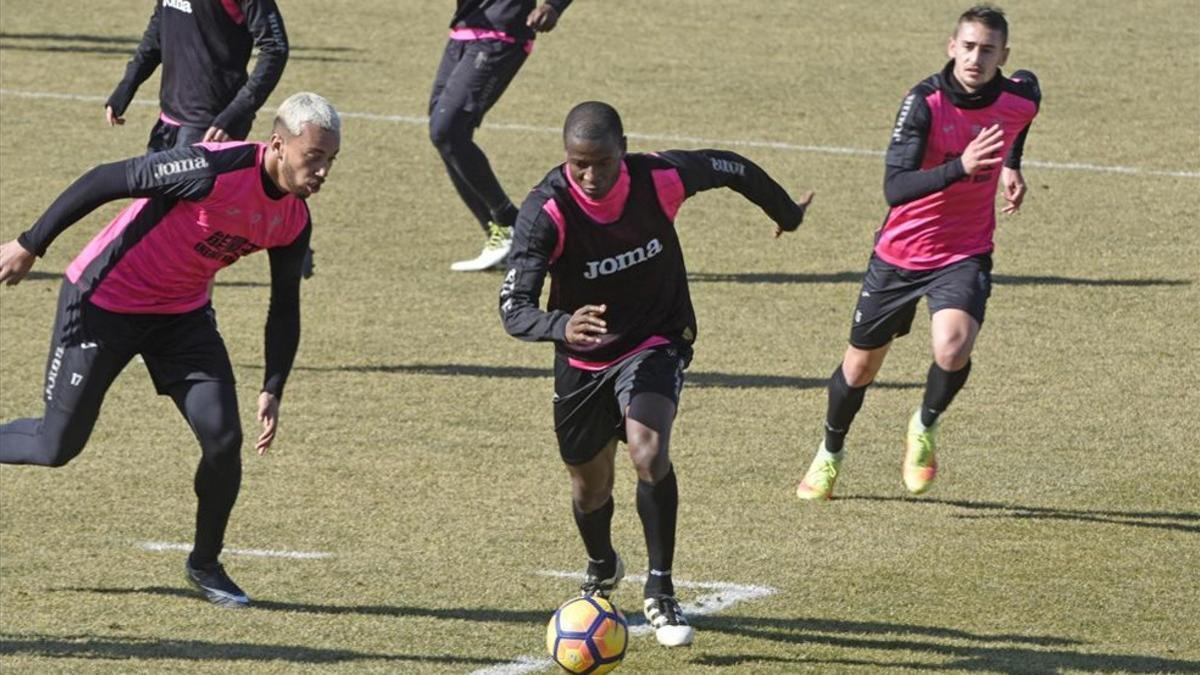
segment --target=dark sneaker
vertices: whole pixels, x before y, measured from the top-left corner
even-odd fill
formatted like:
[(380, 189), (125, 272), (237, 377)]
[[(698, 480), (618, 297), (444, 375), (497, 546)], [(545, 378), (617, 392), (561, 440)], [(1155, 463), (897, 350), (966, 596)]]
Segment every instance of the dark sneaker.
[(671, 596), (654, 596), (644, 599), (644, 613), (648, 623), (655, 631), (657, 641), (664, 646), (684, 646), (692, 644), (694, 637), (694, 630), (687, 622), (675, 597)]
[(592, 570), (590, 564), (584, 582), (581, 586), (581, 594), (585, 596), (595, 595), (607, 599), (614, 592), (625, 573), (624, 564), (620, 556), (614, 553), (616, 561), (612, 577), (602, 578)]
[(227, 575), (221, 564), (215, 563), (198, 568), (192, 567), (190, 563), (186, 563), (185, 567), (187, 579), (191, 585), (198, 589), (209, 601), (221, 607), (234, 608), (243, 608), (249, 606), (250, 600), (243, 590)]

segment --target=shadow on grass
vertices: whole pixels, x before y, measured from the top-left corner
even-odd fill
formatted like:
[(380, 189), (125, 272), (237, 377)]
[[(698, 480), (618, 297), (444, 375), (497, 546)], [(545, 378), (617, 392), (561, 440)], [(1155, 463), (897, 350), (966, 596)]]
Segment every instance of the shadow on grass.
[[(807, 665), (860, 666), (922, 670), (959, 670), (1009, 673), (1108, 672), (1200, 672), (1200, 662), (1155, 656), (1072, 651), (1087, 646), (1083, 641), (1064, 637), (1002, 633), (979, 633), (953, 628), (911, 624), (798, 617), (792, 619), (721, 615), (695, 616), (697, 630), (791, 645), (823, 645), (847, 650), (907, 652), (928, 656), (924, 661), (852, 658), (817, 659), (800, 657), (792, 658), (749, 653), (699, 656), (692, 663), (710, 667), (733, 667), (774, 664), (783, 671)], [(486, 664), (497, 662), (466, 657), (395, 655), (301, 647), (103, 638), (58, 638), (0, 635), (0, 653), (96, 658), (277, 659), (315, 663), (375, 659), (395, 661)], [(547, 612), (485, 608), (432, 608), (378, 605), (336, 605), (256, 600), (251, 610), (334, 615), (413, 617), (479, 622), (541, 625)], [(181, 597), (200, 602), (190, 590), (155, 586), (139, 588), (67, 588), (59, 591), (122, 595), (140, 594)], [(951, 660), (943, 663), (930, 662), (938, 658)]]
[(0, 655), (11, 656), (19, 655), (58, 658), (97, 659), (175, 660), (215, 662), (230, 661), (267, 661), (312, 664), (319, 664), (373, 660), (401, 663), (433, 663), (469, 666), (483, 666), (504, 663), (504, 660), (444, 655), (395, 654), (324, 648), (300, 645), (260, 644), (237, 642), (215, 642), (120, 636), (17, 634), (0, 633)]
[[(492, 623), (511, 623), (543, 625), (550, 615), (549, 611), (535, 610), (512, 610), (489, 608), (432, 608), (409, 606), (375, 605), (343, 605), (285, 602), (262, 599), (255, 597), (249, 611), (265, 611), (292, 612), (325, 615), (349, 615), (424, 618)], [(152, 595), (184, 598), (190, 601), (203, 602), (191, 589), (156, 586), (137, 588), (58, 588), (55, 592), (79, 592), (106, 595)]]
[[(18, 33), (0, 32), (0, 39), (79, 42), (101, 44), (128, 44), (132, 50), (140, 41), (140, 36), (108, 36), (72, 33)], [(358, 52), (365, 51), (361, 48), (332, 46), (328, 47), (306, 47), (289, 45), (289, 52), (294, 51)]]
[[(75, 53), (120, 56), (131, 56), (136, 43), (131, 43), (129, 48), (116, 47), (66, 45), (23, 45), (0, 43), (0, 51), (15, 51), (53, 53)], [(302, 55), (289, 55), (289, 61), (304, 61), (338, 63), (363, 63), (367, 60), (315, 55)]]
[(1193, 533), (1200, 533), (1200, 513), (1186, 512), (1083, 510), (1025, 506), (995, 502), (927, 498), (859, 495), (836, 498), (840, 500), (848, 500), (883, 502), (901, 502), (920, 505), (955, 507), (978, 513), (961, 514), (956, 517), (969, 519), (1004, 518), (1039, 520), (1068, 520), (1084, 522), (1121, 525)]
[[(109, 36), (69, 33), (20, 33), (0, 32), (0, 39), (14, 41), (60, 43), (56, 44), (0, 44), (0, 50), (26, 51), (56, 53), (83, 53), (120, 55), (131, 56), (140, 41), (140, 36)], [(351, 59), (317, 55), (297, 54), (293, 52), (351, 52), (364, 51), (360, 48), (346, 47), (308, 47), (289, 45), (289, 60), (295, 60), (325, 62), (362, 62), (362, 59)], [(121, 45), (110, 47), (97, 45)], [(61, 43), (82, 43), (82, 45)]]
[[(496, 366), (477, 364), (409, 364), (387, 365), (315, 366), (295, 366), (293, 370), (320, 372), (330, 372), (410, 374), (440, 376), (521, 379), (551, 378), (553, 374), (550, 369), (513, 366)], [(811, 378), (763, 374), (745, 374), (693, 371), (688, 370), (685, 377), (686, 386), (690, 388), (753, 388), (824, 389), (828, 383), (828, 378)], [(919, 383), (876, 382), (873, 387), (888, 389), (914, 389), (924, 386)], [(239, 368), (262, 368), (259, 364), (239, 364)]]
[[(30, 270), (21, 282), (60, 281), (64, 279), (64, 273), (36, 270)], [(271, 286), (269, 282), (261, 281), (216, 281), (215, 286), (219, 288), (223, 287), (228, 288), (263, 288)]]
[(36, 270), (31, 270), (26, 274), (21, 283), (29, 282), (48, 281), (56, 281), (64, 279), (64, 272), (55, 272)]
[[(785, 284), (841, 283), (861, 283), (863, 272), (813, 273), (717, 273), (693, 272), (688, 275), (689, 281), (704, 283)], [(997, 275), (992, 276), (993, 284), (1015, 286), (1083, 286), (1116, 287), (1184, 286), (1193, 284), (1192, 280), (1155, 278), (1101, 279), (1066, 277), (1050, 275)]]
[[(1200, 672), (1200, 662), (1154, 656), (1072, 651), (1063, 647), (1082, 645), (1080, 641), (1049, 636), (999, 635), (975, 634), (957, 629), (876, 622), (861, 622), (805, 618), (780, 619), (734, 616), (702, 616), (694, 621), (699, 631), (709, 631), (792, 645), (823, 645), (851, 650), (911, 652), (930, 656), (924, 661), (852, 658), (828, 659), (792, 658), (754, 654), (704, 655), (693, 660), (695, 664), (716, 667), (735, 667), (753, 664), (776, 664), (780, 670), (826, 664), (832, 669), (838, 666), (865, 666), (921, 670), (959, 670), (1009, 673), (1112, 672)], [(937, 641), (891, 637), (913, 635), (943, 640)], [(935, 656), (952, 659), (943, 663), (931, 662)], [(983, 644), (956, 644), (948, 641), (963, 641)]]

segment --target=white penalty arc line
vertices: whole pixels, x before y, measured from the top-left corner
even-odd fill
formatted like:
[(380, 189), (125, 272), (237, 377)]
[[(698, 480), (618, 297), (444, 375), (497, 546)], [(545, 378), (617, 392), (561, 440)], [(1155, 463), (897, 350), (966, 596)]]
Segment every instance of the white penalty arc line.
[[(882, 151), (858, 148), (799, 144), (777, 141), (746, 139), (723, 139), (637, 131), (625, 134), (630, 138), (653, 141), (679, 143), (697, 146), (726, 146), (760, 148), (792, 152), (877, 158), (885, 155)], [(1133, 176), (1183, 178), (1200, 178), (1200, 171), (1156, 169), (1077, 162), (1059, 162), (1025, 159), (1024, 166), (1054, 170), (1113, 174)], [(26, 91), (0, 88), (0, 95), (20, 98), (62, 100), (96, 103), (104, 103), (108, 99), (102, 96)], [(359, 112), (340, 112), (341, 117), (347, 118), (425, 126), (430, 119), (426, 116), (421, 116)], [(483, 125), (485, 129), (555, 135), (561, 135), (561, 128), (515, 123), (498, 123), (488, 122)], [(158, 107), (154, 101), (136, 100), (133, 105)], [(276, 108), (264, 107), (264, 111), (273, 112)]]
[[(684, 589), (705, 592), (690, 601), (680, 604), (685, 615), (700, 616), (717, 613), (741, 602), (757, 600), (777, 593), (777, 589), (767, 586), (739, 584), (727, 582), (703, 582), (676, 580), (673, 585), (678, 589)], [(529, 656), (520, 656), (509, 662), (474, 671), (470, 675), (524, 675), (549, 669), (555, 666), (553, 660), (547, 657)], [(630, 623), (629, 634), (636, 636), (650, 633), (651, 629), (640, 613), (626, 616)], [(584, 575), (577, 572), (543, 570), (536, 572), (537, 576), (582, 580)], [(626, 582), (638, 584), (645, 582), (645, 575), (629, 575), (624, 578)]]
[[(328, 559), (334, 557), (333, 553), (277, 550), (224, 548), (223, 553), (234, 555), (256, 557), (267, 557), (297, 559)], [(191, 544), (148, 541), (136, 542), (137, 547), (149, 551), (179, 551), (190, 552), (193, 548)]]

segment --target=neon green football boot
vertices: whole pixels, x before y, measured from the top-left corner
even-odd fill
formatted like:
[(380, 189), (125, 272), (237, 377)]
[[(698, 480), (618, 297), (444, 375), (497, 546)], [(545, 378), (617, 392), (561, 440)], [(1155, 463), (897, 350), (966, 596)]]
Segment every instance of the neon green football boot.
[(906, 488), (913, 494), (921, 494), (927, 491), (936, 477), (938, 466), (935, 454), (938, 423), (926, 428), (922, 423), (919, 409), (908, 422), (902, 470), (902, 475)]
[(842, 452), (835, 455), (827, 451), (823, 440), (808, 470), (796, 489), (797, 498), (808, 500), (827, 500), (831, 499), (833, 488), (840, 470), (840, 466), (842, 459)]

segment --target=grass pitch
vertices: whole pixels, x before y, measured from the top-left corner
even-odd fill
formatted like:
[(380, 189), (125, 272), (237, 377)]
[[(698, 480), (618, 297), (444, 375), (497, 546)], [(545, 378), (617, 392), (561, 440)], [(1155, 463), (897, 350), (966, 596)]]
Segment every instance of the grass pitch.
[[(881, 152), (905, 89), (939, 68), (959, 3), (795, 3), (577, 1), (535, 52), (477, 137), (511, 195), (519, 196), (562, 158), (555, 130), (572, 103), (598, 97), (622, 111), (634, 151), (710, 145), (744, 152), (795, 192), (818, 191), (801, 231), (774, 242), (763, 214), (731, 193), (697, 195), (679, 217), (701, 331), (671, 447), (682, 486), (677, 579), (768, 587), (776, 592), (695, 618), (697, 645), (672, 652), (634, 636), (622, 673), (855, 671), (1200, 672), (1200, 469), (1197, 462), (1200, 174), (1200, 6), (1193, 0), (1132, 3), (1009, 2), (1012, 56), (1008, 67), (1035, 70), (1046, 96), (1025, 152), (1030, 193), (1019, 217), (999, 217), (994, 293), (969, 384), (945, 419), (941, 477), (928, 497), (907, 498), (898, 474), (903, 424), (918, 402), (929, 355), (927, 318), (896, 346), (854, 427), (835, 502), (800, 504), (791, 493), (820, 437), (825, 380), (843, 350), (857, 285), (883, 212)], [(65, 469), (0, 467), (0, 668), (8, 672), (474, 672), (542, 654), (543, 623), (574, 586), (540, 571), (580, 570), (583, 553), (569, 515), (569, 491), (550, 430), (551, 348), (508, 339), (495, 314), (499, 274), (451, 275), (448, 263), (475, 254), (481, 239), (448, 182), (421, 123), (452, 3), (289, 1), (282, 7), (295, 50), (271, 106), (300, 88), (322, 92), (346, 114), (342, 156), (325, 190), (313, 200), (318, 275), (304, 285), (304, 337), (282, 410), (281, 435), (269, 458), (246, 457), (245, 485), (227, 537), (230, 548), (332, 553), (321, 560), (228, 555), (225, 563), (258, 604), (244, 613), (213, 609), (184, 590), (181, 552), (147, 552), (138, 542), (189, 542), (194, 505), (190, 484), (198, 450), (185, 425), (136, 363), (114, 385), (88, 449)], [(93, 165), (142, 152), (155, 107), (135, 104), (123, 129), (105, 127), (101, 108), (143, 29), (150, 4), (5, 0), (0, 18), (0, 239), (14, 238), (74, 178)], [(118, 206), (111, 204), (66, 232), (20, 287), (0, 289), (0, 420), (35, 414), (60, 272)], [(214, 303), (238, 373), (248, 435), (261, 371), (261, 334), (268, 293), (266, 256), (254, 256), (220, 275)], [(646, 560), (627, 461), (617, 479), (615, 542), (637, 572)], [(615, 600), (634, 614), (641, 595), (632, 583)], [(155, 101), (156, 79), (137, 98)], [(685, 603), (712, 591), (688, 588)]]

